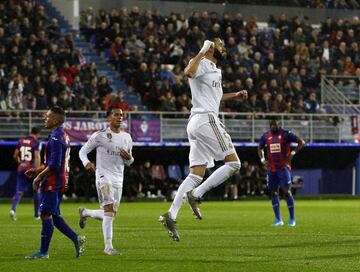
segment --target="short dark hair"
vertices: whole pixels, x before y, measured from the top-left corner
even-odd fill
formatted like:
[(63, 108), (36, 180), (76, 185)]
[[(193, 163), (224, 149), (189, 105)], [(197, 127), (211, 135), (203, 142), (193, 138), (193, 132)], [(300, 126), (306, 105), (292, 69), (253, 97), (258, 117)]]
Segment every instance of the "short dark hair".
[(58, 106), (54, 106), (50, 108), (50, 111), (55, 114), (59, 116), (58, 122), (59, 120), (60, 124), (63, 124), (65, 121), (66, 114), (63, 108)]
[(115, 109), (117, 109), (121, 110), (121, 108), (116, 106), (111, 106), (113, 107), (109, 107), (106, 113), (106, 116), (108, 117), (113, 113), (111, 112)]
[(50, 108), (50, 111), (57, 114), (65, 116), (66, 115), (64, 109), (59, 106), (54, 106)]
[(34, 134), (35, 135), (40, 133), (41, 131), (42, 130), (38, 127), (33, 127), (31, 130), (31, 134)]

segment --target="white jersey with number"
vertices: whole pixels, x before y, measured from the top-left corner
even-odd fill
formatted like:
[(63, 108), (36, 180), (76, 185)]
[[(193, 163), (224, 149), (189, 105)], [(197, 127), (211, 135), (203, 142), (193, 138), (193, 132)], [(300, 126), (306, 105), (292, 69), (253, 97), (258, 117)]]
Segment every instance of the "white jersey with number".
[(202, 58), (199, 65), (196, 73), (193, 78), (189, 78), (189, 84), (191, 89), (192, 99), (192, 103), (193, 105), (191, 111), (192, 114), (199, 113), (213, 112), (217, 116), (219, 113), (220, 102), (222, 98), (223, 94), (222, 83), (222, 74), (220, 69), (216, 67), (215, 63), (206, 58)]
[(132, 150), (132, 137), (126, 132), (122, 131), (119, 133), (115, 133), (109, 128), (101, 131), (95, 132), (81, 149), (79, 153), (80, 159), (85, 167), (90, 162), (87, 155), (94, 149), (96, 148), (96, 183), (109, 183), (115, 186), (122, 187), (123, 181), (125, 160), (120, 155), (121, 148), (123, 149), (131, 154)]

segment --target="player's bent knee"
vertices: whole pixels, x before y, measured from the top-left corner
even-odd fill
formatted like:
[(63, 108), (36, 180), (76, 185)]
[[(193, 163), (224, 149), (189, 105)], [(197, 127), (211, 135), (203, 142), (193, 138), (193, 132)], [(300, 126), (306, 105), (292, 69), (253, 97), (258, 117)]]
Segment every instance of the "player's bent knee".
[(231, 168), (232, 172), (232, 174), (234, 174), (238, 171), (240, 170), (241, 166), (241, 162), (239, 161), (232, 161), (230, 162), (226, 162), (225, 164), (229, 166)]
[(46, 212), (42, 212), (40, 216), (42, 220), (47, 220), (53, 217), (52, 216), (51, 214)]
[(195, 187), (199, 186), (202, 182), (203, 181), (203, 177), (198, 175), (192, 174), (192, 173), (187, 176), (191, 179), (195, 186)]

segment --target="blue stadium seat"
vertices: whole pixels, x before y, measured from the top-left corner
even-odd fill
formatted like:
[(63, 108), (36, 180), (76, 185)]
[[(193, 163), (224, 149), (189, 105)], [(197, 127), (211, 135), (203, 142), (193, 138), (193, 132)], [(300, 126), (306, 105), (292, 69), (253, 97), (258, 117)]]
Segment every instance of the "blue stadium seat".
[(182, 174), (180, 166), (177, 164), (169, 164), (167, 168), (167, 172), (168, 178), (177, 182), (181, 182), (182, 180)]

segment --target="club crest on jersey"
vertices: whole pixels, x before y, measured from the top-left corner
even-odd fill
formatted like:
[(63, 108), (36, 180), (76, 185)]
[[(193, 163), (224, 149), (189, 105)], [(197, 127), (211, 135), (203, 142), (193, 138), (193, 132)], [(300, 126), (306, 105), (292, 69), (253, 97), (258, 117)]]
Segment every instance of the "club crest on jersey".
[(112, 135), (111, 133), (107, 133), (107, 137), (111, 143)]

